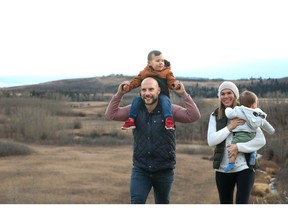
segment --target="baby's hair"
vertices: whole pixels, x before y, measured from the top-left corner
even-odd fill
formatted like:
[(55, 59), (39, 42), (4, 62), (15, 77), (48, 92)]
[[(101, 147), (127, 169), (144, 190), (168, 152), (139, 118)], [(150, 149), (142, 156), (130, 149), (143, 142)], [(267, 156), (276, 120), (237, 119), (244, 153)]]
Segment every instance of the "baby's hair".
[(162, 54), (161, 51), (155, 50), (151, 50), (153, 51), (150, 51), (147, 58), (148, 58), (148, 61), (152, 60), (152, 55), (157, 56), (161, 55)]
[(241, 106), (242, 105), (247, 107), (251, 107), (253, 103), (257, 102), (258, 98), (256, 94), (250, 91), (246, 91), (248, 90), (245, 91), (240, 94), (239, 101)]

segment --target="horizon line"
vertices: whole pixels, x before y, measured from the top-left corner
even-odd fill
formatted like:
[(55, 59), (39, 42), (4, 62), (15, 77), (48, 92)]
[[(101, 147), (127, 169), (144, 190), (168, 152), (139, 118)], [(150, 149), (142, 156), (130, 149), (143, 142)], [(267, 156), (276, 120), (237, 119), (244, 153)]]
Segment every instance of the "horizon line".
[[(133, 77), (133, 75), (115, 74), (108, 74), (110, 75), (90, 76), (85, 77), (63, 76), (7, 76), (1, 77), (0, 75), (0, 88), (6, 88), (22, 86), (29, 85), (37, 85), (49, 82), (59, 81), (63, 80), (84, 79), (96, 78), (107, 77), (115, 76), (115, 77), (119, 76), (126, 77)], [(288, 78), (288, 76), (286, 76), (279, 78), (267, 77), (269, 78), (261, 77), (262, 76), (257, 77), (241, 78), (230, 79), (218, 77), (219, 78), (210, 78), (190, 76), (179, 76), (176, 78), (181, 79), (187, 79), (203, 81), (204, 80), (218, 81), (223, 80), (240, 80), (238, 81), (245, 80), (257, 80), (261, 79), (265, 80), (274, 79), (283, 79)], [(36, 78), (36, 79), (32, 81), (26, 79), (32, 78), (30, 77)], [(6, 78), (5, 80), (1, 80), (2, 78)], [(23, 81), (22, 78), (26, 78)], [(12, 79), (14, 80), (9, 80)]]

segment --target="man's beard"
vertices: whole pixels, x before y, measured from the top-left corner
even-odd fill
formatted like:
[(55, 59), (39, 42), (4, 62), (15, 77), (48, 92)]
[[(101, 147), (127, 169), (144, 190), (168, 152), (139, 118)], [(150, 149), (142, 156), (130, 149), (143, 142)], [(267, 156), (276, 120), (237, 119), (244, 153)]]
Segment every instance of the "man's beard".
[[(147, 105), (151, 105), (157, 102), (158, 98), (154, 98), (153, 96), (146, 96), (142, 98), (146, 106)], [(146, 100), (149, 99), (148, 101)]]

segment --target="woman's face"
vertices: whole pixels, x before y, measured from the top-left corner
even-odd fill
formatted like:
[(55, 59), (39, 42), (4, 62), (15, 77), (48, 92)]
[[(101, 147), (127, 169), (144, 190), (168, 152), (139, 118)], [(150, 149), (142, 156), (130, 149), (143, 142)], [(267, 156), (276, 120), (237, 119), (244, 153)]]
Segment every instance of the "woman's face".
[(234, 94), (232, 90), (228, 89), (223, 89), (221, 92), (220, 96), (220, 100), (221, 102), (224, 106), (225, 107), (233, 107), (234, 102), (236, 99)]

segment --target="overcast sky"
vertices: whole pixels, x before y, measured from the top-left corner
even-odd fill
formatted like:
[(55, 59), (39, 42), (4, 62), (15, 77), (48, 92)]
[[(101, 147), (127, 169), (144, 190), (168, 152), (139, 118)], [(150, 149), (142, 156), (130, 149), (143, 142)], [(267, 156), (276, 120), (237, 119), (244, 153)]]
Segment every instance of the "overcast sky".
[(280, 78), (288, 75), (288, 62), (287, 1), (271, 0), (200, 0), (196, 1), (190, 0), (83, 0), (9, 0), (0, 2), (0, 85), (4, 86), (9, 82), (14, 84), (40, 82), (62, 78), (75, 78), (99, 76), (113, 74), (135, 75), (147, 65), (147, 53), (154, 49), (162, 50), (165, 58), (171, 62), (172, 70), (176, 77), (194, 77), (236, 79), (253, 77), (274, 78)]

